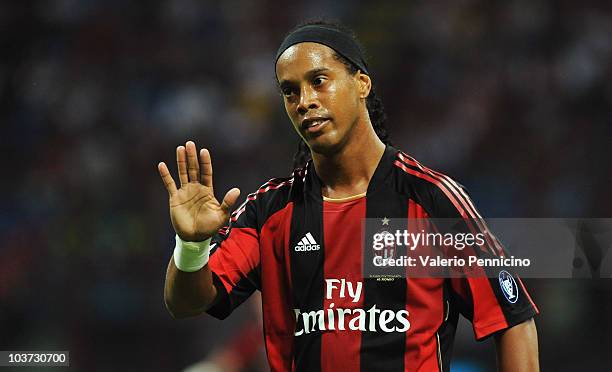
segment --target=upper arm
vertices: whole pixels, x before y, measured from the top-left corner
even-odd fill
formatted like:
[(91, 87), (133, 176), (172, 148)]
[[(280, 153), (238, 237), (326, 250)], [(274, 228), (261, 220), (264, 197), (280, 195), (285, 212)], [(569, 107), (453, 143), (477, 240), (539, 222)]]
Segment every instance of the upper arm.
[(226, 317), (252, 294), (256, 289), (260, 288), (260, 267), (259, 234), (257, 223), (257, 215), (254, 203), (247, 202), (233, 214), (229, 226), (221, 230), (213, 239), (211, 243), (212, 249), (209, 264), (212, 274), (213, 283), (217, 291), (217, 295), (213, 304), (207, 311), (209, 314), (221, 319)]

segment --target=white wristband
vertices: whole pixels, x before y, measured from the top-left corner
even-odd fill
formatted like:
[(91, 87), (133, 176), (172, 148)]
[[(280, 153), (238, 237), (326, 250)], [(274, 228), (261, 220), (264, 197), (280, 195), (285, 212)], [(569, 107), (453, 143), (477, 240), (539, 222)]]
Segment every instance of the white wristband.
[(183, 241), (177, 234), (175, 238), (176, 243), (173, 255), (175, 264), (178, 269), (185, 272), (194, 272), (199, 270), (207, 264), (209, 259), (209, 247), (211, 238), (198, 242)]

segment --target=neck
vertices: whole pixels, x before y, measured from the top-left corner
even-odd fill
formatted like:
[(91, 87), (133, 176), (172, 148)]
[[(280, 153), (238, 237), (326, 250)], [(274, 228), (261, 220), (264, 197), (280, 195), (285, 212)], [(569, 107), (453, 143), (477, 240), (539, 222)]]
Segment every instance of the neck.
[(357, 124), (354, 132), (343, 146), (337, 151), (332, 154), (323, 154), (312, 152), (312, 157), (315, 169), (323, 184), (322, 195), (331, 198), (343, 198), (366, 192), (371, 179), (385, 150), (385, 145), (377, 136), (369, 120)]

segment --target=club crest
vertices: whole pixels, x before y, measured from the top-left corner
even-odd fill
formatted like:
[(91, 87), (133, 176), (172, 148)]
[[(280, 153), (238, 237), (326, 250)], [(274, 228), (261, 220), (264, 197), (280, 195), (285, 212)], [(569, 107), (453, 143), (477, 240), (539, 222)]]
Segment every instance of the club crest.
[(518, 298), (518, 289), (517, 284), (513, 277), (508, 271), (501, 270), (498, 277), (500, 286), (504, 295), (508, 302), (513, 304), (517, 302)]

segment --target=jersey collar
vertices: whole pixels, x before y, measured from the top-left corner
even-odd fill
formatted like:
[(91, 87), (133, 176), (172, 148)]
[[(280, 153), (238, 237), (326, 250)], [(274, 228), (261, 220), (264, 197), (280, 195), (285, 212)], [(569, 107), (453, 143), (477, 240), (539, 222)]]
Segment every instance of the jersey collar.
[[(393, 164), (398, 152), (397, 148), (387, 145), (368, 186), (367, 192), (366, 196), (378, 190), (383, 183), (387, 180), (392, 170)], [(305, 178), (305, 192), (319, 200), (322, 200), (321, 187), (322, 189), (322, 182), (316, 173), (312, 159), (307, 164)]]

